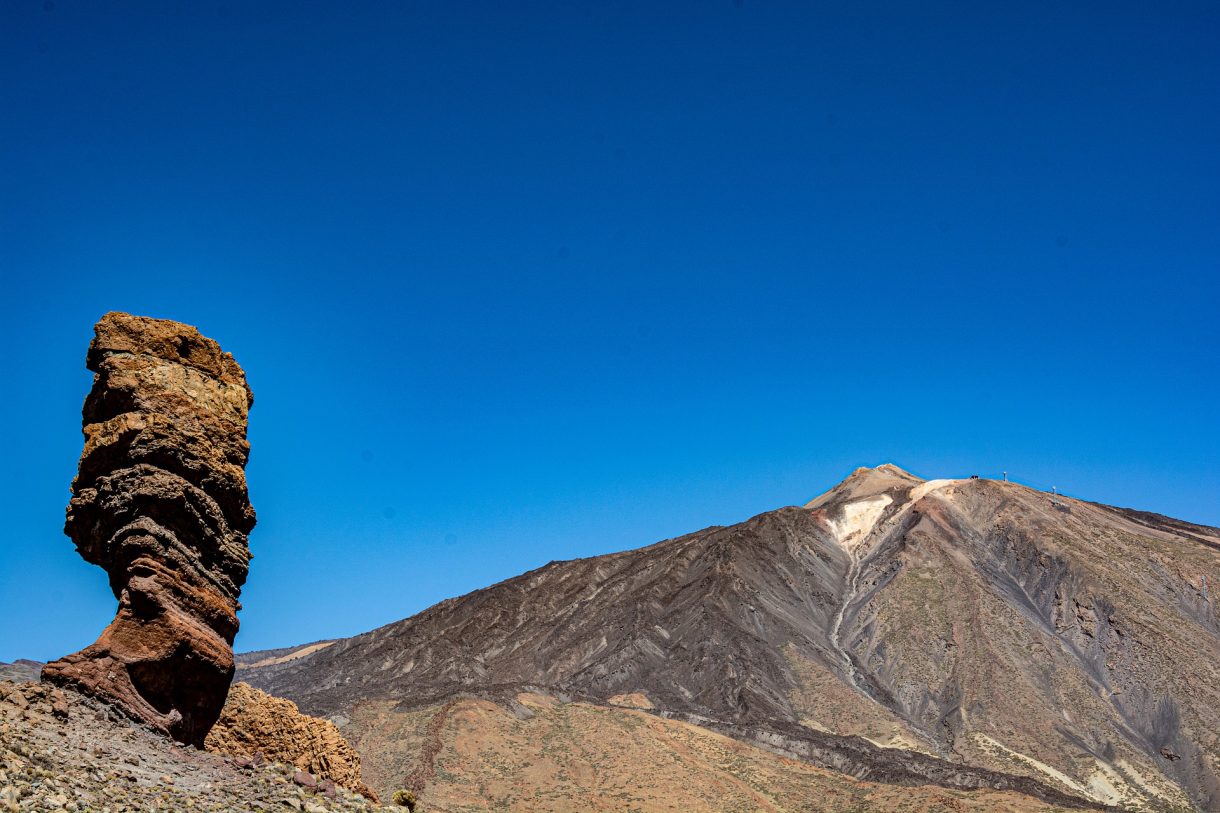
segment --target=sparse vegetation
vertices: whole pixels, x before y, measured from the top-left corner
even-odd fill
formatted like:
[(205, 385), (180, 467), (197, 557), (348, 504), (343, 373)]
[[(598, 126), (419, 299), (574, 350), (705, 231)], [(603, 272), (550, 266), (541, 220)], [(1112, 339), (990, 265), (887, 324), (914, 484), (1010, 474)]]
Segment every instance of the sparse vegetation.
[(398, 790), (393, 793), (392, 800), (395, 805), (407, 808), (411, 813), (415, 813), (417, 809), (418, 801), (414, 792), (409, 790)]

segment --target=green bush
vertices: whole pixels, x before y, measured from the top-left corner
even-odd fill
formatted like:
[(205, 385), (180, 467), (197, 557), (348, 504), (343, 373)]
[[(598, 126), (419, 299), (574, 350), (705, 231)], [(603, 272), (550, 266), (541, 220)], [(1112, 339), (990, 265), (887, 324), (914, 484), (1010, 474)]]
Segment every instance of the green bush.
[(418, 801), (416, 796), (413, 791), (407, 790), (398, 790), (392, 795), (392, 800), (395, 805), (406, 807), (411, 813), (415, 813)]

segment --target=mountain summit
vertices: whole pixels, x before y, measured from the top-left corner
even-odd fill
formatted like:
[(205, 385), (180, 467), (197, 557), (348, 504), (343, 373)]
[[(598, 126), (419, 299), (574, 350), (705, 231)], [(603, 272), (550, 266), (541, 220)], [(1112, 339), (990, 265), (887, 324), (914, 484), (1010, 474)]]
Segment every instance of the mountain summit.
[(483, 713), (534, 715), (525, 696), (606, 709), (629, 706), (654, 719), (687, 723), (812, 764), (876, 781), (950, 788), (1012, 790), (1053, 805), (1169, 809), (1220, 806), (1220, 617), (1206, 585), (1220, 583), (1220, 531), (1155, 515), (1049, 495), (1014, 483), (979, 479), (922, 480), (890, 464), (859, 470), (803, 507), (784, 507), (728, 527), (714, 527), (632, 551), (554, 563), (354, 638), (239, 658), (240, 678), (337, 722), (365, 754), (366, 772), (379, 791), (408, 781), (428, 799), (456, 792), (453, 778), (473, 757), (439, 734), (459, 724), (447, 715), (461, 698), (478, 698)]

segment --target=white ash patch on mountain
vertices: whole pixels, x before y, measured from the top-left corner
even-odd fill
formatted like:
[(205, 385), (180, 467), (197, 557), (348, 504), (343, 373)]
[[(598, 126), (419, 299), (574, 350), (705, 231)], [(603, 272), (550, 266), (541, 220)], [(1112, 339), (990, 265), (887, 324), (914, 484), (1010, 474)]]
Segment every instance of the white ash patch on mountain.
[(829, 519), (828, 523), (836, 539), (844, 548), (851, 549), (864, 540), (876, 525), (885, 510), (893, 501), (889, 495), (883, 494), (846, 504), (842, 508), (842, 515), (836, 519)]
[(932, 492), (960, 481), (953, 479), (934, 479), (922, 483), (912, 489), (909, 496), (909, 502), (912, 503), (916, 502)]

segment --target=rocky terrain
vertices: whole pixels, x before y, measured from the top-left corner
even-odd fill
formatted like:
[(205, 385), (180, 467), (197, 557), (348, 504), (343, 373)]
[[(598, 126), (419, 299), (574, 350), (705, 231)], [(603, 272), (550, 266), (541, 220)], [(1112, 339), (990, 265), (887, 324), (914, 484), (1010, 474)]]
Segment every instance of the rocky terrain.
[(243, 758), (247, 760), (262, 759), (289, 764), (322, 780), (329, 780), (375, 801), (378, 797), (362, 782), (360, 756), (331, 722), (301, 714), (293, 702), (268, 695), (243, 683), (236, 683), (231, 688), (219, 720), (208, 733), (205, 744), (207, 750), (224, 755)]
[(0, 809), (3, 813), (67, 811), (122, 813), (157, 811), (297, 811), (320, 813), (328, 811), (372, 811), (384, 809), (363, 797), (286, 764), (221, 756), (175, 742), (164, 734), (136, 723), (99, 700), (44, 684), (17, 684), (0, 680)]
[(569, 813), (573, 811), (742, 811), (773, 813), (862, 813), (866, 811), (917, 811), (941, 813), (968, 811), (1062, 811), (1068, 808), (1013, 791), (951, 789), (928, 784), (900, 785), (861, 780), (694, 725), (623, 705), (641, 700), (624, 696), (608, 704), (562, 700), (550, 695), (524, 692), (506, 700), (460, 697), (406, 714), (390, 700), (361, 703), (350, 729), (362, 732), (363, 739), (353, 742), (370, 758), (367, 778), (377, 786), (400, 782), (422, 789), (421, 804), (428, 813), (472, 813), (493, 810)]
[(83, 409), (85, 443), (64, 527), (84, 559), (105, 569), (119, 605), (116, 617), (92, 646), (44, 666), (43, 679), (109, 701), (128, 715), (197, 747), (222, 710), (235, 667), (231, 647), (238, 628), (238, 597), (251, 559), (247, 539), (256, 517), (247, 497), (244, 469), (248, 456), (247, 417), (253, 398), (240, 366), (217, 343), (184, 324), (111, 312), (98, 321), (85, 365), (97, 374)]
[[(364, 755), (365, 777), (378, 791), (406, 784), (418, 791), (428, 809), (467, 809), (517, 775), (506, 809), (533, 809), (559, 773), (574, 788), (593, 788), (631, 762), (630, 750), (608, 744), (638, 737), (627, 716), (677, 748), (674, 731), (729, 738), (738, 745), (868, 781), (966, 792), (1018, 791), (1028, 803), (1050, 806), (1110, 806), (1131, 811), (1220, 808), (1220, 615), (1206, 587), (1220, 580), (1220, 530), (1046, 494), (1013, 483), (982, 480), (920, 480), (892, 466), (862, 469), (809, 505), (774, 510), (731, 527), (715, 527), (634, 551), (549, 565), (355, 638), (239, 657), (240, 678), (334, 721)], [(755, 770), (721, 755), (676, 782), (733, 784)], [(513, 774), (514, 752), (540, 748), (529, 726), (547, 726), (564, 745), (525, 758), (537, 771)], [(660, 810), (671, 801), (650, 801), (651, 780), (618, 791), (623, 805)], [(575, 747), (596, 740), (595, 729), (611, 732), (600, 762)], [(483, 726), (464, 726), (454, 709), (479, 709)]]
[[(958, 813), (971, 810), (1017, 813), (1062, 810), (1017, 793), (998, 791), (963, 792), (934, 787), (900, 787), (860, 781), (752, 746), (692, 725), (665, 720), (635, 709), (558, 702), (545, 696), (521, 694), (512, 707), (469, 698), (409, 715), (389, 746), (395, 755), (419, 750), (429, 755), (428, 775), (434, 788), (444, 789), (445, 801), (420, 808), (431, 813), (517, 808), (535, 811), (616, 810), (898, 811), (913, 813)], [(384, 807), (288, 763), (222, 756), (178, 743), (119, 714), (101, 701), (46, 685), (0, 682), (0, 811), (146, 813), (152, 811), (303, 811), (307, 813), (407, 810), (404, 806)]]

